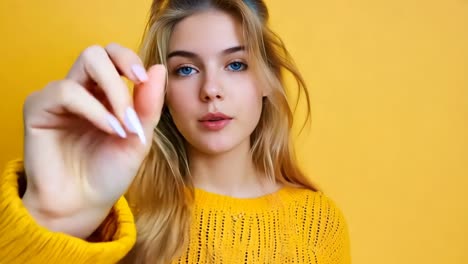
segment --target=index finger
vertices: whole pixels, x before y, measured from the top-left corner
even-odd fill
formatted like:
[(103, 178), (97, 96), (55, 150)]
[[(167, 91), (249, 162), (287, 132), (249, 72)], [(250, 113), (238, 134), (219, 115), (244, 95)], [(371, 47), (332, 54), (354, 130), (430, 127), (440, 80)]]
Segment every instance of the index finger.
[(135, 84), (147, 81), (148, 77), (141, 61), (137, 54), (130, 49), (115, 43), (112, 43), (103, 48), (99, 46), (91, 46), (84, 50), (70, 70), (67, 76), (67, 79), (71, 79), (86, 87), (95, 80), (87, 73), (89, 73), (88, 69), (89, 65), (86, 58), (88, 53), (93, 53), (92, 50), (104, 50), (120, 75), (124, 76)]

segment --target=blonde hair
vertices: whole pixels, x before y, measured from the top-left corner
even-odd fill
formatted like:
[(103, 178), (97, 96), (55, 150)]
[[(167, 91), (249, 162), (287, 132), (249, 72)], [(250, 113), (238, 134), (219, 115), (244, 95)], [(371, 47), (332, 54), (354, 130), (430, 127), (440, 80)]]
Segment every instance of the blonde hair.
[[(220, 10), (236, 16), (242, 23), (246, 49), (254, 59), (259, 77), (270, 90), (269, 95), (264, 98), (260, 121), (251, 135), (251, 154), (256, 168), (273, 180), (285, 184), (299, 185), (312, 190), (318, 190), (305, 176), (298, 167), (295, 157), (290, 136), (293, 120), (293, 113), (288, 103), (282, 72), (288, 71), (296, 80), (299, 93), (305, 95), (308, 113), (307, 119), (310, 111), (309, 96), (304, 81), (280, 38), (268, 28), (268, 13), (265, 3), (259, 0), (155, 0), (152, 5), (150, 15), (141, 46), (141, 55), (146, 67), (156, 64), (165, 64), (172, 30), (178, 22), (194, 13), (211, 9)], [(186, 244), (188, 238), (192, 204), (194, 200), (194, 188), (191, 180), (184, 137), (180, 134), (170, 116), (168, 108), (164, 106), (160, 121), (155, 130), (152, 147), (127, 195), (135, 215), (138, 233), (137, 243), (125, 260), (134, 263), (144, 263), (149, 262), (168, 263), (177, 256)]]

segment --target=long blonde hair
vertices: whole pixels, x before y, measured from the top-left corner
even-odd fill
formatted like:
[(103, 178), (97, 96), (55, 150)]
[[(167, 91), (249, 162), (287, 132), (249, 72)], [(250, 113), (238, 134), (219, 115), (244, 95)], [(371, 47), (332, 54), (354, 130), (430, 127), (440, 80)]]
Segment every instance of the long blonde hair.
[[(308, 113), (310, 112), (309, 97), (304, 80), (292, 60), (282, 41), (268, 26), (268, 12), (265, 3), (260, 0), (155, 0), (152, 5), (149, 20), (144, 34), (140, 53), (146, 67), (156, 64), (165, 64), (172, 30), (178, 22), (194, 13), (210, 9), (220, 10), (236, 16), (242, 23), (246, 48), (257, 64), (256, 68), (259, 76), (270, 89), (269, 95), (264, 98), (260, 121), (251, 136), (251, 153), (258, 170), (279, 183), (299, 185), (312, 190), (318, 190), (305, 176), (298, 167), (295, 157), (290, 135), (293, 122), (293, 113), (288, 103), (283, 77), (284, 71), (289, 72), (296, 80), (299, 94), (305, 95)], [(138, 237), (136, 245), (124, 261), (134, 263), (168, 263), (178, 255), (185, 246), (188, 239), (192, 205), (194, 201), (194, 188), (191, 180), (185, 141), (172, 120), (167, 107), (165, 105), (160, 121), (155, 130), (152, 147), (127, 195), (136, 218)]]

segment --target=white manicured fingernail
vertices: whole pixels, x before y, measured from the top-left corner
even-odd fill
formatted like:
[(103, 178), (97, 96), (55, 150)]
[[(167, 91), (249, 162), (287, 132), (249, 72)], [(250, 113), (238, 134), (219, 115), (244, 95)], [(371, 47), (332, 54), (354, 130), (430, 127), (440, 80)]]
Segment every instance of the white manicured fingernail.
[(122, 138), (126, 138), (127, 135), (126, 134), (123, 128), (118, 120), (112, 115), (108, 115), (107, 118), (107, 120), (111, 128)]
[(146, 137), (144, 133), (143, 128), (139, 119), (135, 111), (132, 107), (128, 107), (126, 111), (125, 118), (125, 123), (129, 130), (134, 133), (137, 134), (141, 142), (145, 145), (146, 143)]
[(138, 64), (136, 64), (131, 66), (132, 71), (139, 80), (140, 82), (144, 82), (148, 80), (148, 76), (145, 69), (140, 65)]

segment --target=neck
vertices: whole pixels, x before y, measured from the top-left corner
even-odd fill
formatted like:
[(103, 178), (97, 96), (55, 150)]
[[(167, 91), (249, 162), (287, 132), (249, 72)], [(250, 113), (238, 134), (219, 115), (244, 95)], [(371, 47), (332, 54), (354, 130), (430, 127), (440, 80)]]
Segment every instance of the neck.
[(194, 184), (196, 188), (200, 188), (210, 192), (236, 197), (255, 197), (273, 191), (273, 187), (265, 185), (265, 177), (255, 167), (249, 151), (250, 145), (248, 141), (239, 145), (230, 151), (213, 155), (202, 153), (192, 148), (189, 149), (190, 170), (192, 175)]

